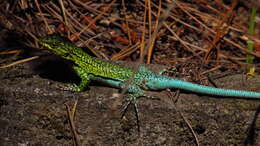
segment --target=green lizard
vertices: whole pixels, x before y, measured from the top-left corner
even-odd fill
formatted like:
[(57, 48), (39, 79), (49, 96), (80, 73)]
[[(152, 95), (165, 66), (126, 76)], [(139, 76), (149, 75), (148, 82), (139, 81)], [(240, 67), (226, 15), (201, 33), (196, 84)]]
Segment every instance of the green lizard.
[[(169, 88), (176, 88), (204, 94), (221, 96), (236, 97), (252, 99), (260, 99), (260, 92), (254, 92), (238, 90), (225, 89), (210, 87), (192, 83), (171, 78), (154, 73), (146, 68), (147, 67), (142, 66), (136, 71), (107, 62), (89, 55), (82, 50), (71, 43), (58, 36), (52, 35), (43, 38), (39, 40), (39, 43), (50, 50), (55, 54), (65, 59), (70, 60), (75, 63), (74, 64), (73, 68), (78, 75), (81, 79), (81, 83), (73, 89), (76, 91), (83, 91), (90, 81), (99, 81), (118, 88), (125, 89), (135, 97), (137, 98), (142, 96), (146, 96), (143, 90), (161, 90)], [(133, 79), (127, 86), (126, 82), (132, 78)]]
[[(254, 92), (238, 90), (225, 89), (210, 87), (192, 83), (171, 78), (154, 73), (141, 65), (137, 71), (107, 62), (97, 58), (91, 56), (65, 39), (58, 36), (52, 35), (40, 39), (39, 42), (41, 45), (47, 48), (52, 52), (57, 55), (67, 60), (74, 62), (73, 69), (78, 75), (81, 79), (81, 83), (73, 88), (74, 91), (83, 91), (90, 81), (98, 81), (117, 88), (124, 89), (129, 93), (131, 98), (127, 104), (124, 108), (123, 116), (129, 105), (132, 101), (134, 103), (136, 116), (137, 118), (138, 131), (140, 131), (138, 116), (138, 111), (136, 102), (138, 97), (146, 96), (147, 97), (152, 97), (145, 94), (144, 90), (161, 90), (169, 88), (176, 88), (194, 92), (199, 93), (211, 95), (216, 95), (219, 97), (223, 96), (232, 97), (238, 97), (248, 99), (260, 99), (260, 92)], [(128, 83), (129, 79), (130, 81), (129, 85)]]

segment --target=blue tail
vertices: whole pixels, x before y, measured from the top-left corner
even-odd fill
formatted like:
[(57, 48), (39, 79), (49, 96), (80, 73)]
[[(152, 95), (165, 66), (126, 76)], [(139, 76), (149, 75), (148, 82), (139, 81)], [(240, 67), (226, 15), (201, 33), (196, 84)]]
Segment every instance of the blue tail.
[(146, 82), (146, 85), (149, 89), (156, 90), (171, 88), (174, 88), (181, 89), (198, 93), (213, 95), (223, 96), (234, 97), (240, 97), (256, 99), (260, 99), (260, 92), (254, 92), (238, 90), (226, 89), (217, 88), (205, 86), (188, 82), (170, 78), (163, 76), (155, 74), (154, 74), (152, 82), (151, 80), (150, 80)]

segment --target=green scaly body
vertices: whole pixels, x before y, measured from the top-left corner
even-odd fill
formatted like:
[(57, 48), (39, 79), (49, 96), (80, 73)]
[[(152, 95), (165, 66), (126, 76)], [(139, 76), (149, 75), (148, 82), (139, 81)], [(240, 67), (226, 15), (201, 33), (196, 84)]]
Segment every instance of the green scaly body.
[(40, 40), (39, 43), (50, 50), (55, 54), (65, 59), (73, 61), (75, 65), (74, 64), (73, 68), (80, 77), (81, 77), (82, 81), (80, 85), (76, 88), (75, 87), (75, 91), (80, 91), (84, 90), (85, 86), (87, 86), (90, 80), (95, 78), (98, 80), (99, 79), (95, 77), (99, 77), (121, 81), (121, 82), (125, 81), (131, 77), (136, 73), (128, 68), (124, 68), (120, 66), (106, 62), (97, 58), (91, 56), (86, 53), (80, 48), (77, 47), (63, 38), (60, 37), (55, 35), (45, 37)]

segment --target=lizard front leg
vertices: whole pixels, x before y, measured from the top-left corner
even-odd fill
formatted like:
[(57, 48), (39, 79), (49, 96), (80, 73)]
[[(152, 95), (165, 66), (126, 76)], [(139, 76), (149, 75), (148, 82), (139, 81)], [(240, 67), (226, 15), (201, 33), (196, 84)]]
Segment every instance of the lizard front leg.
[(84, 91), (88, 85), (90, 81), (92, 75), (88, 73), (87, 73), (81, 68), (77, 66), (73, 66), (73, 68), (76, 73), (81, 79), (81, 81), (79, 85), (75, 85), (74, 83), (72, 90), (75, 91), (79, 92), (80, 91)]

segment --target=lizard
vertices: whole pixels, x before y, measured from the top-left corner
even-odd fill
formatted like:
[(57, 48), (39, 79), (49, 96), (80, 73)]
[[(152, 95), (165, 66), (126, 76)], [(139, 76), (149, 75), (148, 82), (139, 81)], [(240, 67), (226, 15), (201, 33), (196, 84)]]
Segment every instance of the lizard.
[[(234, 97), (248, 99), (260, 99), (260, 92), (218, 88), (207, 86), (202, 85), (173, 78), (154, 73), (147, 68), (141, 65), (137, 71), (124, 67), (114, 64), (92, 56), (88, 54), (80, 48), (64, 38), (57, 35), (49, 35), (38, 40), (39, 44), (48, 49), (53, 53), (60, 57), (74, 62), (73, 69), (76, 73), (81, 79), (80, 85), (74, 87), (72, 91), (84, 91), (86, 86), (88, 86), (90, 81), (96, 81), (101, 82), (114, 87), (122, 89), (126, 89), (128, 93), (132, 94), (135, 99), (142, 96), (147, 97), (152, 97), (145, 94), (144, 90), (161, 90), (171, 88), (175, 88), (190, 91), (196, 93), (205, 94), (213, 96), (222, 97)], [(132, 81), (128, 85), (127, 83), (128, 79)]]

